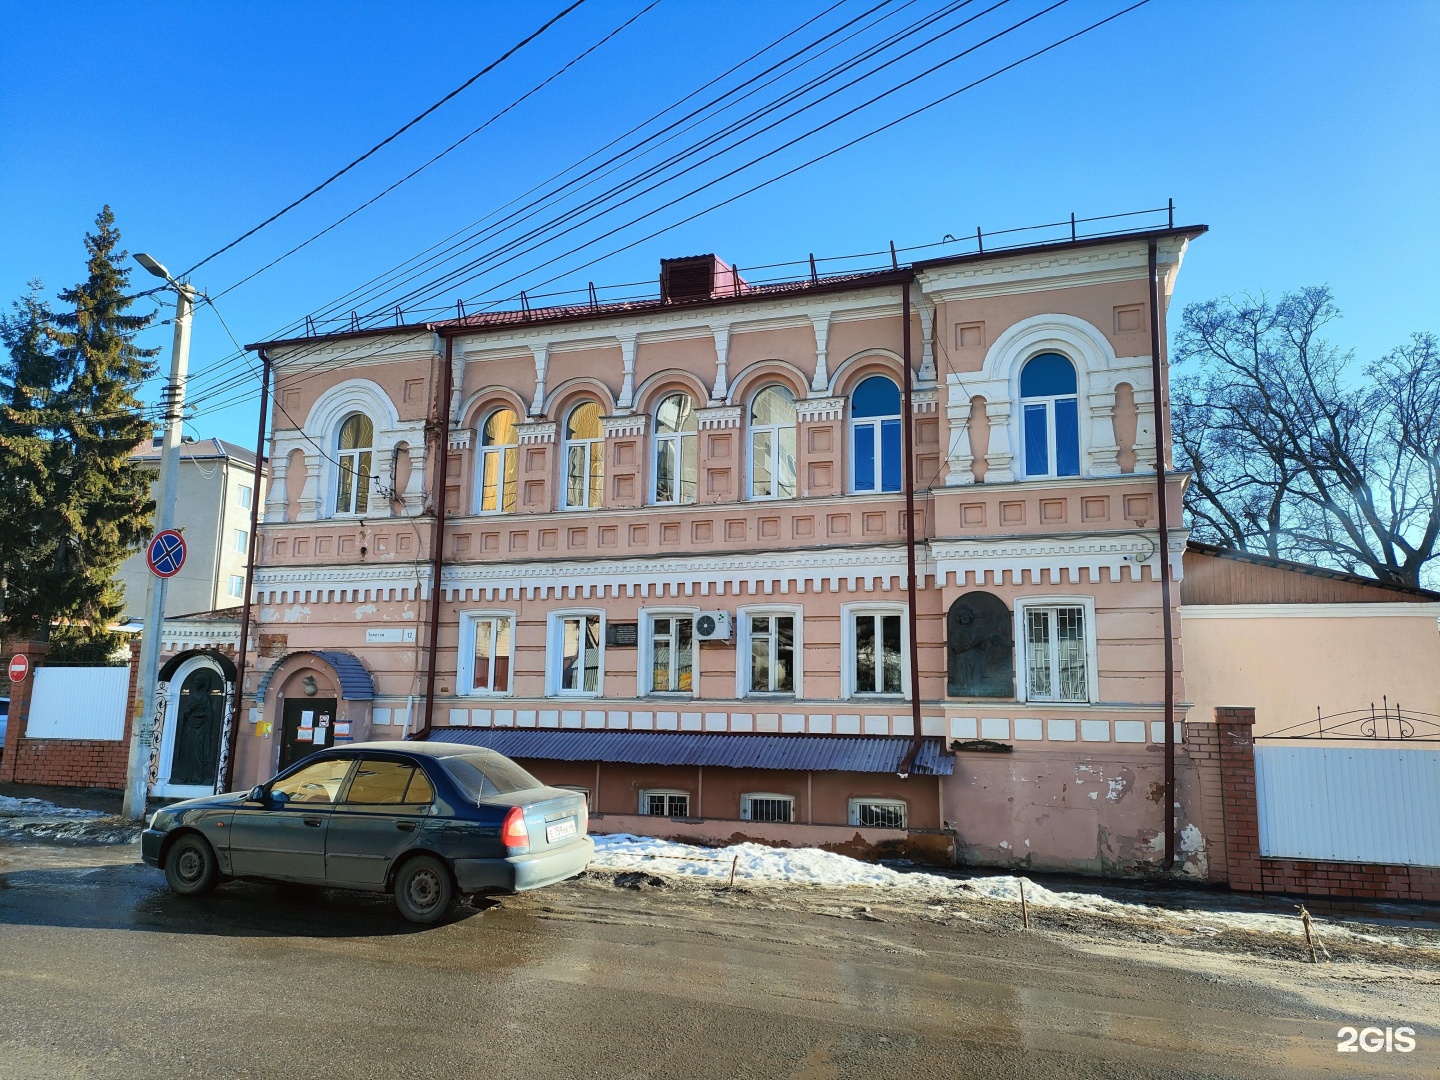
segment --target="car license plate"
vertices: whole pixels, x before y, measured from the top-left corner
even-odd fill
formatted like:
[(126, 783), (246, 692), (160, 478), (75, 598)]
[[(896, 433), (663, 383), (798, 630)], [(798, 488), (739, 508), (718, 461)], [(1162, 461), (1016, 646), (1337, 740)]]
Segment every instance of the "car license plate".
[(552, 844), (559, 840), (567, 839), (576, 835), (576, 823), (574, 819), (569, 819), (546, 827), (546, 842)]

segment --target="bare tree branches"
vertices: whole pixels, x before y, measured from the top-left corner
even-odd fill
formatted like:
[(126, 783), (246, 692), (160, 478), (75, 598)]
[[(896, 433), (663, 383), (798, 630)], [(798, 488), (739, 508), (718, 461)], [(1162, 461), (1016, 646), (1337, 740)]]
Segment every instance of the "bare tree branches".
[(1176, 362), (1195, 366), (1175, 383), (1173, 410), (1176, 450), (1194, 474), (1185, 499), (1192, 527), (1200, 538), (1230, 546), (1363, 572), (1396, 584), (1420, 585), (1440, 543), (1440, 352), (1434, 334), (1420, 334), (1357, 374), (1353, 354), (1338, 351), (1320, 335), (1326, 325), (1340, 316), (1328, 287), (1309, 287), (1272, 302), (1262, 295), (1231, 297), (1187, 306), (1173, 352)]

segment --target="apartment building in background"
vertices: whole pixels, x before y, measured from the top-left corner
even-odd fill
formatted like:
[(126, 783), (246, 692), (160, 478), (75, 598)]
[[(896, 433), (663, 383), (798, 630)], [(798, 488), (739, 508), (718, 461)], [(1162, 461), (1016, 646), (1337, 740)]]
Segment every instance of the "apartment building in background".
[[(756, 284), (714, 255), (662, 261), (659, 299), (500, 311), (438, 322), (303, 338), (260, 345), (274, 367), (272, 474), (255, 577), (255, 624), (242, 698), (234, 785), (257, 783), (320, 745), (415, 734), (491, 746), (548, 781), (587, 792), (594, 830), (944, 853), (963, 862), (1109, 872), (1151, 868), (1163, 853), (1165, 677), (1161, 559), (1182, 577), (1181, 474), (1166, 473), (1170, 550), (1158, 550), (1156, 440), (1152, 351), (1152, 316), (1163, 348), (1166, 306), (1195, 228), (1169, 227), (940, 258), (873, 272)], [(903, 366), (908, 331), (913, 397), (918, 666), (911, 668), (906, 583)], [(1185, 702), (1178, 588), (1170, 596), (1176, 699)], [(1179, 830), (1193, 832), (1184, 745), (1177, 752)], [(1181, 858), (1203, 874), (1204, 844), (1190, 844)], [(909, 697), (913, 684), (922, 704), (918, 741)], [(445, 521), (437, 541), (442, 452)], [(426, 708), (431, 653), (438, 673)], [(448, 356), (452, 394), (440, 401)], [(1151, 264), (1161, 305), (1151, 312)]]
[[(181, 571), (169, 580), (165, 612), (166, 618), (242, 605), (244, 597), (252, 499), (257, 497), (255, 453), (218, 438), (195, 440), (187, 437), (181, 444), (175, 520), (187, 543), (187, 560)], [(118, 575), (125, 588), (125, 619), (143, 622), (149, 573), (143, 548), (124, 561)], [(158, 477), (152, 484), (152, 498), (157, 491), (161, 449), (158, 437), (149, 447), (139, 449), (131, 458), (155, 469)], [(265, 485), (260, 481), (258, 497), (263, 498)]]

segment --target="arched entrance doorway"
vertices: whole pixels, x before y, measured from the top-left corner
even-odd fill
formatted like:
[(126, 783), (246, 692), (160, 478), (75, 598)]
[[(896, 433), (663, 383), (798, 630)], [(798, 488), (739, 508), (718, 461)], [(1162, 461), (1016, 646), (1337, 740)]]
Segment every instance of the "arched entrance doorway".
[(153, 793), (161, 798), (192, 798), (214, 793), (222, 765), (226, 717), (233, 707), (234, 669), (228, 658), (215, 653), (197, 652), (174, 658), (161, 673), (160, 688), (164, 702), (164, 720), (152, 765), (154, 770)]

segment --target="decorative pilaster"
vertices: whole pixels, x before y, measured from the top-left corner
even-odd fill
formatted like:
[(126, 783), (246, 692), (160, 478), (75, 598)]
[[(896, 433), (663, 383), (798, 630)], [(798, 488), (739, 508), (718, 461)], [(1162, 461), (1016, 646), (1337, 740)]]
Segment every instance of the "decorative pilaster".
[(265, 485), (265, 496), (263, 522), (267, 524), (285, 521), (287, 487), (286, 472), (288, 461), (288, 455), (284, 456), (275, 455), (272, 449), (272, 458), (269, 478)]
[(536, 377), (536, 391), (529, 410), (529, 416), (536, 417), (543, 415), (546, 392), (546, 380), (548, 365), (548, 343), (530, 345), (534, 360)]
[(304, 484), (298, 503), (299, 510), (298, 519), (304, 521), (313, 521), (317, 519), (320, 505), (319, 490), (319, 471), (322, 466), (322, 460), (318, 451), (306, 451), (304, 459), (306, 472)]
[(948, 472), (945, 482), (947, 486), (974, 484), (973, 457), (970, 440), (969, 421), (972, 406), (969, 401), (947, 404), (947, 415), (949, 422), (949, 443), (947, 453)]
[(921, 364), (918, 374), (918, 382), (923, 383), (933, 383), (937, 377), (934, 356), (933, 329), (935, 308), (922, 293), (916, 308), (919, 316), (923, 346)]
[(1089, 395), (1090, 423), (1089, 472), (1097, 476), (1111, 476), (1121, 474), (1118, 459), (1119, 448), (1115, 440), (1114, 419), (1116, 395), (1114, 389), (1093, 392)]
[(717, 359), (715, 381), (710, 396), (711, 406), (723, 404), (728, 394), (728, 352), (731, 328), (729, 324), (711, 324)]
[(1136, 413), (1136, 432), (1133, 450), (1135, 457), (1134, 473), (1154, 473), (1156, 461), (1156, 444), (1153, 407), (1153, 393), (1150, 389), (1134, 386), (1134, 398)]
[(616, 414), (628, 414), (633, 407), (634, 391), (634, 377), (636, 353), (636, 337), (632, 335), (617, 336), (622, 353), (623, 373), (623, 382), (616, 405)]
[(816, 367), (810, 390), (814, 394), (822, 394), (828, 391), (829, 381), (827, 361), (828, 335), (831, 315), (829, 311), (811, 315), (816, 342)]
[(1014, 456), (1010, 447), (1010, 425), (1011, 405), (1009, 401), (986, 401), (985, 407), (989, 426), (989, 441), (985, 456), (987, 465), (985, 483), (1012, 482), (1015, 478), (1011, 466)]

